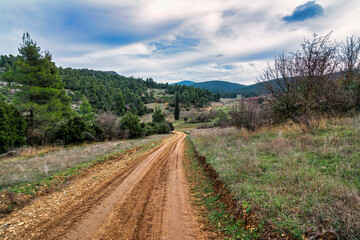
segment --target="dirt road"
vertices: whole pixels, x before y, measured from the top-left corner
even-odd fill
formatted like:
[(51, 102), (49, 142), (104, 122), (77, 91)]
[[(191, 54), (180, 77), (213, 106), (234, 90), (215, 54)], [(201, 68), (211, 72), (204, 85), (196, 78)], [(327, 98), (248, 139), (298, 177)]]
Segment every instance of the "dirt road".
[[(177, 131), (173, 137), (141, 156), (132, 156), (136, 159), (121, 167), (111, 165), (93, 173), (67, 189), (63, 192), (58, 192), (32, 203), (28, 206), (0, 221), (0, 226), (6, 226), (2, 236), (12, 239), (141, 239), (200, 239), (202, 235), (196, 226), (196, 221), (190, 204), (188, 188), (183, 166), (183, 151), (185, 134)], [(111, 168), (113, 172), (112, 174), (103, 174)], [(92, 178), (95, 183), (90, 183)]]

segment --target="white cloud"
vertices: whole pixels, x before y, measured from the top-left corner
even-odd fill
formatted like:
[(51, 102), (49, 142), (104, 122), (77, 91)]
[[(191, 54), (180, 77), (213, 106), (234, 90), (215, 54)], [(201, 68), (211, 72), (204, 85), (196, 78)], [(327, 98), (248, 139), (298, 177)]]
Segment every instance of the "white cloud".
[[(305, 37), (311, 37), (313, 31), (323, 35), (333, 30), (333, 37), (340, 40), (355, 33), (360, 34), (356, 23), (360, 21), (360, 1), (316, 0), (324, 9), (324, 16), (307, 20), (302, 22), (286, 23), (281, 18), (292, 13), (296, 7), (307, 2), (303, 0), (276, 0), (272, 1), (254, 0), (249, 1), (227, 0), (181, 0), (177, 1), (165, 0), (154, 1), (150, 0), (127, 1), (105, 0), (92, 0), (86, 2), (86, 6), (101, 10), (107, 20), (99, 19), (99, 26), (108, 26), (109, 31), (115, 32), (119, 29), (122, 38), (131, 37), (127, 42), (106, 44), (106, 40), (102, 42), (81, 41), (73, 42), (65, 29), (59, 29), (59, 36), (66, 35), (67, 38), (46, 38), (46, 33), (41, 30), (42, 22), (34, 15), (34, 21), (40, 27), (28, 26), (35, 30), (34, 38), (43, 49), (48, 49), (53, 53), (55, 62), (63, 67), (91, 68), (103, 70), (115, 70), (120, 74), (146, 78), (151, 77), (157, 81), (168, 82), (183, 80), (205, 81), (218, 79), (250, 84), (254, 82), (262, 73), (262, 71), (275, 52), (296, 50)], [(19, 33), (27, 29), (26, 16), (17, 24), (6, 26), (7, 33), (0, 31), (0, 41), (7, 43), (0, 45), (1, 54), (15, 53), (21, 39)], [(168, 45), (177, 44), (178, 35), (184, 39), (196, 39), (196, 44), (190, 47), (171, 52), (155, 44), (166, 40)], [(4, 9), (0, 13), (6, 14), (11, 19), (17, 19)], [(4, 8), (15, 9), (11, 4), (3, 4)], [(21, 4), (25, 5), (40, 1), (29, 1), (29, 3), (21, 0)], [(34, 13), (41, 13), (41, 4), (37, 4), (38, 9)], [(17, 9), (16, 14), (21, 15), (21, 11)], [(82, 0), (76, 4), (85, 4)], [(222, 67), (230, 64), (231, 68)]]

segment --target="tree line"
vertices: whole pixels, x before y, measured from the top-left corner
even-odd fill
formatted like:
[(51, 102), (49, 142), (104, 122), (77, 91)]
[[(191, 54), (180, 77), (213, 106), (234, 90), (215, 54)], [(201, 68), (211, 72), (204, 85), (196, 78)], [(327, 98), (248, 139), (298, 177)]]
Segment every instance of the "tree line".
[[(207, 104), (215, 98), (210, 92), (202, 89), (187, 88), (154, 82), (152, 78), (144, 79), (121, 76), (114, 72), (107, 72), (84, 69), (57, 68), (49, 51), (42, 51), (35, 41), (33, 41), (27, 32), (23, 37), (18, 56), (8, 55), (1, 55), (0, 60), (0, 146), (0, 152), (26, 144), (37, 145), (53, 143), (69, 144), (87, 141), (100, 141), (106, 139), (132, 138), (157, 133), (167, 133), (173, 130), (172, 124), (166, 121), (159, 109), (147, 109), (145, 104), (156, 100), (153, 88), (164, 89), (169, 93), (178, 92), (187, 96), (180, 99), (180, 103), (190, 106), (202, 106)], [(149, 123), (140, 123), (139, 116), (153, 111), (153, 121)], [(175, 105), (175, 96), (171, 100)]]

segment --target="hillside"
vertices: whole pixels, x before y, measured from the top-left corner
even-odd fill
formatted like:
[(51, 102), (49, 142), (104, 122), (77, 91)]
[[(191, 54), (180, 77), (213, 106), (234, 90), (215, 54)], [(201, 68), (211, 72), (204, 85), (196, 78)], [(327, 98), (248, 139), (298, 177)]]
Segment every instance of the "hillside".
[(190, 85), (197, 88), (203, 88), (207, 89), (213, 93), (217, 93), (228, 92), (236, 90), (241, 88), (245, 86), (245, 85), (235, 83), (224, 81), (207, 81), (205, 82), (197, 83)]
[(185, 80), (177, 83), (170, 84), (172, 85), (177, 84), (178, 85), (182, 85), (189, 86), (196, 83), (197, 82), (194, 82), (189, 80)]
[[(145, 104), (157, 101), (169, 102), (173, 100), (173, 96), (162, 97), (165, 99), (159, 99), (155, 92), (160, 89), (171, 95), (178, 91), (181, 95), (185, 92), (189, 95), (180, 97), (180, 103), (185, 104), (189, 107), (193, 106), (200, 107), (205, 104), (208, 104), (211, 100), (216, 100), (211, 92), (201, 89), (195, 89), (189, 86), (176, 86), (163, 83), (157, 83), (151, 77), (146, 79), (122, 76), (113, 71), (100, 71), (88, 69), (80, 69), (66, 68), (58, 67), (59, 73), (67, 93), (72, 99), (72, 104), (76, 109), (82, 100), (83, 95), (90, 102), (92, 110), (96, 112), (107, 111), (112, 111), (119, 115), (123, 115), (129, 108), (134, 113), (140, 116), (152, 111), (146, 108)], [(8, 55), (1, 55), (0, 60), (0, 82), (4, 82), (0, 88), (0, 93), (4, 95), (10, 102), (12, 98), (12, 92), (11, 85), (6, 84), (6, 82), (10, 83), (14, 81), (14, 76), (2, 74), (15, 69), (15, 62), (18, 61), (18, 56)], [(184, 85), (194, 83), (191, 81), (184, 81)], [(201, 105), (197, 105), (201, 101)]]
[(191, 81), (185, 80), (187, 81), (182, 81), (175, 84), (182, 85), (191, 86), (197, 88), (203, 88), (208, 90), (213, 93), (218, 93), (221, 97), (228, 98), (235, 98), (238, 96), (236, 95), (241, 95), (245, 97), (250, 97), (257, 96), (260, 94), (264, 93), (264, 92), (261, 88), (260, 84), (245, 85), (226, 81), (208, 81), (196, 83)]

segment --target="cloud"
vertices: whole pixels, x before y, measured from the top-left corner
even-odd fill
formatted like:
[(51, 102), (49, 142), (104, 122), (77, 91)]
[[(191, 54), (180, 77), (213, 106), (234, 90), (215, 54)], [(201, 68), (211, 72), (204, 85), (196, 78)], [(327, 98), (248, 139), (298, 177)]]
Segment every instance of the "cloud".
[(148, 44), (154, 47), (154, 53), (163, 54), (168, 54), (166, 55), (182, 52), (194, 50), (195, 47), (199, 44), (200, 40), (196, 38), (186, 37), (178, 35), (173, 37), (175, 38), (174, 39), (168, 40), (161, 40), (156, 42), (152, 42)]
[(299, 22), (304, 21), (308, 19), (319, 17), (324, 15), (324, 10), (322, 6), (318, 4), (314, 1), (310, 1), (306, 3), (295, 8), (295, 9), (291, 15), (286, 16), (282, 18), (282, 20), (289, 23), (294, 22)]
[[(185, 79), (197, 81), (216, 80), (226, 80), (241, 83), (252, 83), (262, 74), (263, 70), (277, 52), (296, 50), (304, 38), (311, 37), (313, 31), (323, 35), (333, 30), (333, 37), (340, 40), (359, 31), (357, 25), (352, 23), (360, 21), (359, 11), (360, 1), (336, 0), (318, 0), (314, 3), (301, 0), (302, 5), (298, 6), (300, 0), (274, 0), (270, 1), (256, 0), (138, 0), (134, 1), (122, 0), (68, 0), (58, 1), (36, 0), (20, 0), (16, 1), (0, 1), (0, 14), (4, 21), (0, 21), (0, 54), (16, 54), (23, 32), (28, 31), (42, 49), (49, 49), (57, 66), (80, 68), (89, 68), (101, 70), (113, 70), (123, 75), (146, 78), (150, 77), (159, 82), (172, 82)], [(322, 8), (322, 17), (306, 15), (311, 10)], [(303, 12), (306, 17), (312, 16), (312, 21), (300, 21)], [(283, 18), (298, 20), (290, 23)]]

